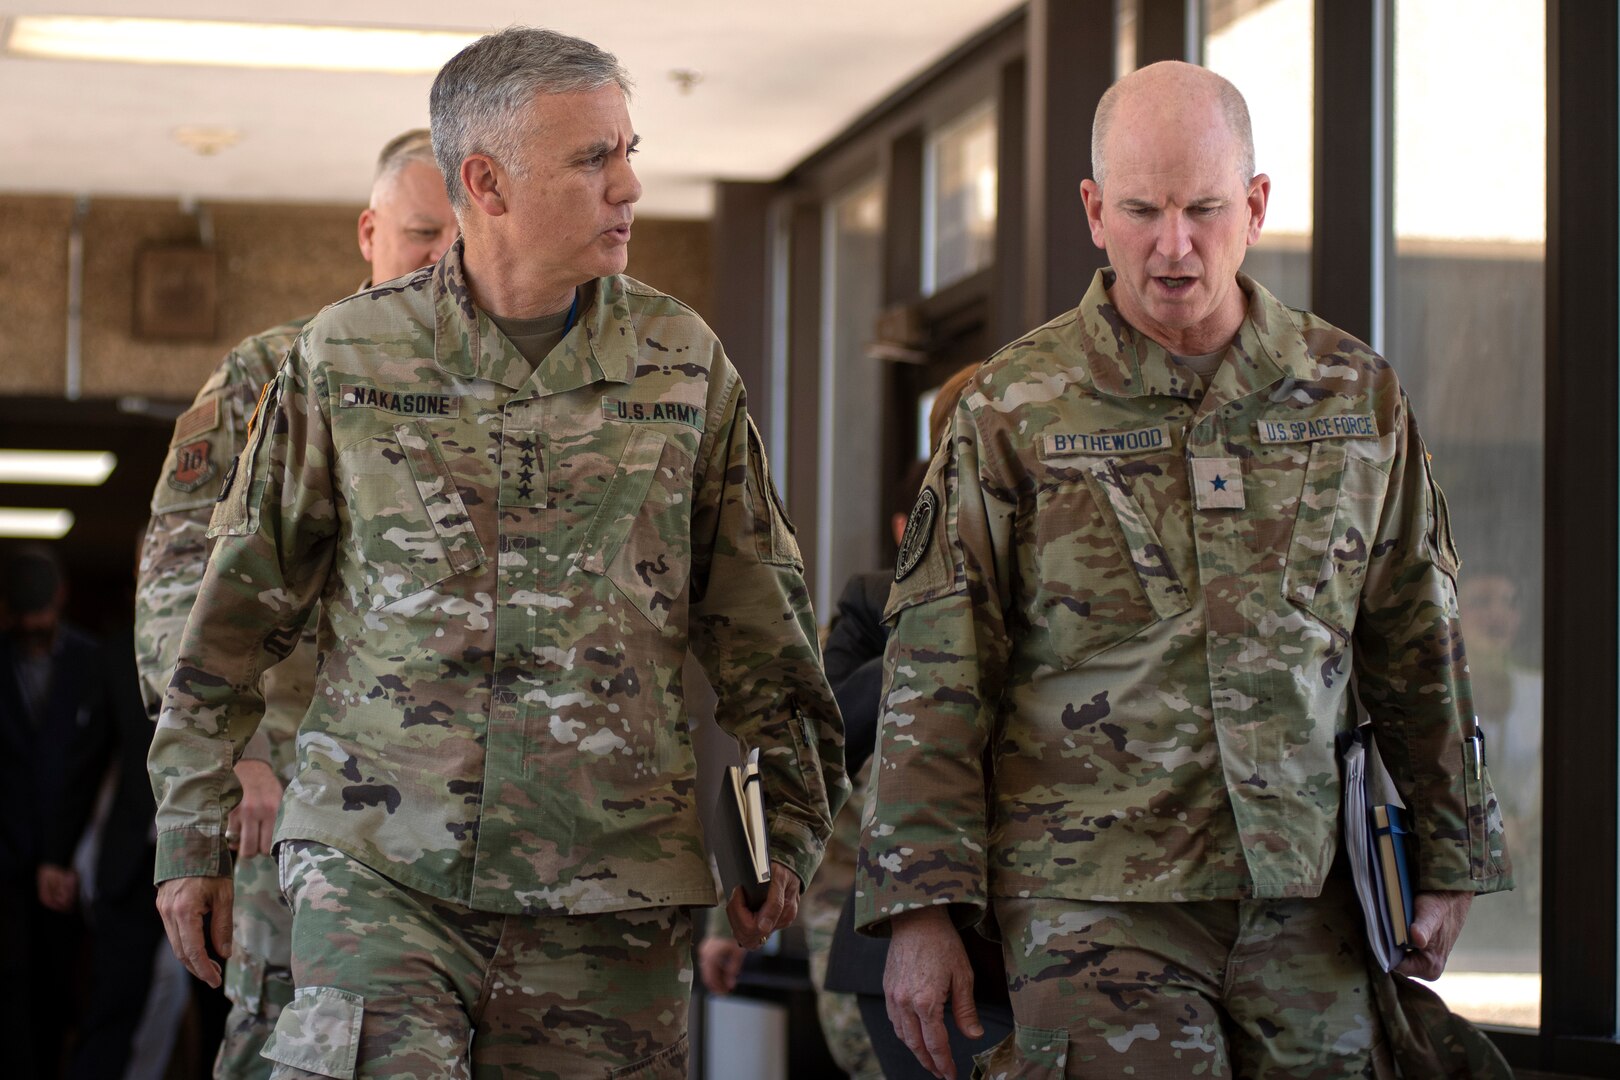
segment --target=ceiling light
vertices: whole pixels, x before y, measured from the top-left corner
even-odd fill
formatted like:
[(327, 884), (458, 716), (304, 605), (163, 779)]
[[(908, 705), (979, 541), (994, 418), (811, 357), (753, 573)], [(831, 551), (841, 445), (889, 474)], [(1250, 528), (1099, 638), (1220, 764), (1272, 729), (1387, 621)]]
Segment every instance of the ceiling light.
[(74, 516), (71, 511), (64, 509), (32, 509), (0, 507), (0, 537), (36, 539), (59, 539), (71, 529), (74, 523)]
[(111, 451), (68, 451), (0, 450), (0, 483), (56, 484), (93, 486), (102, 484), (116, 467), (117, 458)]
[(176, 141), (201, 156), (212, 156), (236, 144), (241, 138), (240, 132), (232, 128), (195, 125), (177, 127), (172, 133)]
[(16, 56), (146, 63), (413, 74), (436, 72), (450, 57), (477, 38), (478, 33), (298, 24), (115, 17), (27, 15), (13, 18), (3, 50)]

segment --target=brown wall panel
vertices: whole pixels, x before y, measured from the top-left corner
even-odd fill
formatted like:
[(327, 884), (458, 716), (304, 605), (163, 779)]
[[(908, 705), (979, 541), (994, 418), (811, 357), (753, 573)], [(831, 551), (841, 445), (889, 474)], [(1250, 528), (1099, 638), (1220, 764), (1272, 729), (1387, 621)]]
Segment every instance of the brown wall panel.
[[(367, 277), (368, 268), (358, 253), (355, 229), (360, 206), (240, 204), (205, 204), (219, 258), (216, 333), (211, 341), (139, 341), (134, 334), (134, 268), (137, 254), (145, 245), (196, 242), (198, 221), (172, 201), (107, 199), (91, 202), (83, 225), (84, 251), (81, 394), (88, 399), (136, 395), (159, 399), (189, 400), (227, 349), (245, 337), (348, 295)], [(72, 198), (0, 195), (0, 395), (60, 396), (65, 387), (69, 236), (73, 215)], [(701, 313), (711, 305), (709, 228), (707, 222), (642, 219), (636, 223), (628, 273), (684, 300)]]

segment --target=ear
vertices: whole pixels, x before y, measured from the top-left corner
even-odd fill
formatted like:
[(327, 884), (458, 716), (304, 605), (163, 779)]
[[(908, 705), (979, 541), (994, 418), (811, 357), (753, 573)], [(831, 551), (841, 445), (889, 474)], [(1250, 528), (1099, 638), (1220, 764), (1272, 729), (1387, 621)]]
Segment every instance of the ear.
[(369, 207), (361, 212), (358, 220), (357, 231), (358, 245), (363, 258), (368, 263), (372, 261), (373, 241), (376, 225), (376, 214), (374, 209)]
[(1247, 195), (1247, 202), (1250, 213), (1250, 219), (1246, 243), (1252, 245), (1257, 242), (1260, 236), (1269, 200), (1270, 181), (1268, 174), (1260, 173), (1251, 180)]
[(1103, 202), (1101, 189), (1092, 179), (1081, 181), (1080, 190), (1093, 243), (1098, 249), (1105, 249), (1105, 232), (1102, 218)]
[(505, 172), (493, 158), (486, 154), (475, 153), (464, 159), (460, 165), (459, 177), (471, 203), (488, 216), (497, 217), (506, 214), (507, 189)]

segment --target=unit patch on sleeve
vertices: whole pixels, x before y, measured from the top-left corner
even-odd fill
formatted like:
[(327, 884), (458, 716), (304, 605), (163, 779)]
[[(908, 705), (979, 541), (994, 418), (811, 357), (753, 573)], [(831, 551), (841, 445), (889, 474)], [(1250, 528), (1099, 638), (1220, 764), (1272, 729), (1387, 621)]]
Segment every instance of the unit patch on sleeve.
[(603, 399), (602, 407), (603, 417), (608, 420), (623, 422), (654, 422), (679, 423), (692, 427), (701, 432), (704, 426), (704, 412), (701, 406), (673, 401), (635, 401), (612, 399)]
[(168, 486), (182, 492), (192, 492), (211, 480), (217, 472), (212, 453), (213, 449), (212, 440), (201, 439), (177, 447), (173, 453), (174, 467), (167, 477)]
[(920, 563), (929, 546), (938, 509), (938, 498), (931, 487), (923, 487), (908, 517), (906, 528), (900, 545), (895, 574), (896, 582), (903, 581)]
[(343, 384), (340, 388), (340, 408), (371, 408), (403, 415), (433, 417), (455, 417), (459, 415), (460, 396), (409, 390), (392, 390), (353, 384)]

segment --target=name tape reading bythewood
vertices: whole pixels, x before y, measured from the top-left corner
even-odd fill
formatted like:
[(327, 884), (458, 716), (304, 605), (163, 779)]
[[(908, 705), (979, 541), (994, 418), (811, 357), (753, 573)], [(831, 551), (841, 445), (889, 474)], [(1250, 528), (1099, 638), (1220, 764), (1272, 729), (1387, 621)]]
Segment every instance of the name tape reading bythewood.
[(1143, 453), (1161, 449), (1171, 444), (1168, 428), (1164, 425), (1128, 431), (1110, 432), (1054, 434), (1043, 436), (1040, 445), (1041, 457), (1045, 458), (1081, 455), (1101, 455)]

